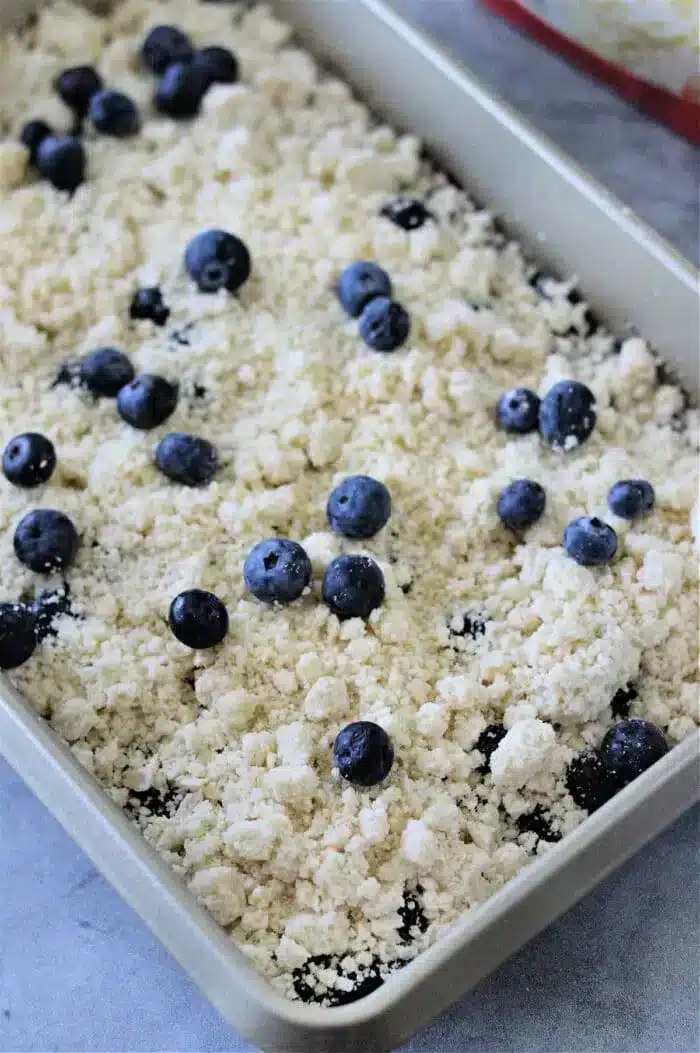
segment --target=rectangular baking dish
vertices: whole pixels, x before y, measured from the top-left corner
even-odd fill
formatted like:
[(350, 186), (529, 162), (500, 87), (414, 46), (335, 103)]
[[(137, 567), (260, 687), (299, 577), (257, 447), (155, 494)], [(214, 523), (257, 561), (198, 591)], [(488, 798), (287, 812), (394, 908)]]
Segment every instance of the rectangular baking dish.
[[(45, 722), (0, 673), (0, 751), (236, 1029), (268, 1053), (384, 1053), (402, 1043), (565, 910), (700, 797), (698, 760), (699, 734), (687, 740), (511, 882), (485, 905), (453, 926), (449, 934), (366, 999), (343, 1008), (327, 1009), (290, 1003), (277, 994), (159, 858)], [(585, 293), (601, 316), (618, 330), (633, 326), (649, 338), (691, 391), (698, 389), (698, 305), (696, 272), (676, 252), (381, 0), (279, 0), (271, 6), (295, 25), (304, 44), (346, 77), (379, 113), (422, 138), (434, 158), (497, 214), (534, 257), (560, 273), (577, 274)], [(0, 27), (27, 15), (29, 4), (0, 0)]]

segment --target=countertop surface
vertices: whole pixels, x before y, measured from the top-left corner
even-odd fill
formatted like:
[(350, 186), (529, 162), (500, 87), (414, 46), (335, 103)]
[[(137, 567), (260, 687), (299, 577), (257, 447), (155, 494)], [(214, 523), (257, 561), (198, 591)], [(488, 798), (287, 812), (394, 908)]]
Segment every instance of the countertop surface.
[[(255, 1049), (228, 1026), (16, 776), (0, 760), (0, 1052), (5, 1053), (136, 1053), (141, 1051), (247, 1053)], [(700, 1047), (697, 1007), (699, 909), (697, 855), (699, 809), (695, 809), (404, 1048), (400, 1053), (695, 1053)], [(698, 155), (691, 147), (525, 39), (470, 0), (397, 0), (398, 6), (440, 38), (486, 80), (694, 260), (698, 254)]]

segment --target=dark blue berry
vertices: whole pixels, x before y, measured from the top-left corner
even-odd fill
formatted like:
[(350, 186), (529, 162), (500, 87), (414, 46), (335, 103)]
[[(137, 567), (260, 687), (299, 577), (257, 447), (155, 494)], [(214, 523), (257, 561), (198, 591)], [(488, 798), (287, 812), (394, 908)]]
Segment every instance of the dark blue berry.
[(481, 753), (482, 753), (485, 759), (483, 764), (476, 770), (481, 774), (486, 774), (490, 772), (490, 766), (491, 756), (499, 746), (508, 732), (502, 723), (488, 725), (482, 732), (477, 740), (474, 748)]
[(245, 584), (248, 590), (258, 599), (265, 602), (289, 603), (297, 599), (312, 581), (312, 567), (309, 558), (302, 546), (291, 540), (280, 538), (272, 538), (256, 544), (246, 558), (243, 570)]
[(668, 751), (668, 744), (664, 735), (656, 726), (647, 721), (639, 719), (628, 719), (617, 724), (606, 733), (600, 748), (600, 758), (606, 769), (624, 785), (635, 779), (664, 756)]
[(590, 813), (594, 812), (614, 796), (620, 788), (620, 783), (602, 762), (598, 752), (594, 750), (587, 750), (573, 759), (568, 766), (566, 774), (566, 787), (574, 802), (580, 807)]
[(568, 554), (578, 563), (584, 566), (594, 566), (608, 564), (613, 560), (618, 546), (617, 535), (613, 528), (596, 517), (582, 517), (571, 522), (566, 528), (564, 535), (564, 546)]
[(350, 317), (359, 317), (365, 307), (369, 302), (377, 297), (391, 297), (392, 288), (391, 282), (387, 273), (376, 263), (364, 261), (360, 261), (352, 264), (345, 269), (338, 280), (336, 288), (337, 294), (341, 304)]
[(585, 441), (593, 431), (597, 419), (594, 395), (586, 385), (576, 381), (564, 380), (554, 385), (541, 402), (539, 412), (539, 427), (541, 435), (553, 448), (568, 451)]
[(373, 349), (384, 352), (391, 352), (403, 345), (409, 336), (411, 325), (409, 314), (401, 304), (385, 297), (378, 297), (369, 302), (360, 316), (359, 327), (360, 334), (367, 345)]
[(358, 721), (345, 726), (337, 735), (333, 749), (334, 764), (342, 777), (355, 786), (371, 787), (385, 780), (391, 771), (394, 759), (394, 750), (387, 733), (378, 725), (369, 721)]
[(69, 586), (65, 582), (59, 590), (45, 590), (30, 604), (30, 609), (35, 621), (35, 632), (37, 643), (41, 642), (48, 636), (54, 637), (58, 635), (58, 631), (54, 624), (62, 617), (70, 616), (76, 617), (72, 603)]
[(20, 142), (29, 150), (30, 156), (30, 161), (32, 165), (36, 164), (38, 149), (42, 142), (49, 136), (54, 135), (51, 127), (43, 120), (37, 119), (27, 122), (23, 127), (20, 134)]
[(389, 491), (384, 484), (370, 477), (361, 475), (349, 477), (333, 490), (327, 504), (327, 517), (333, 530), (349, 538), (364, 539), (373, 537), (386, 525), (391, 513), (391, 499)]
[(405, 195), (401, 195), (381, 208), (380, 214), (405, 231), (412, 231), (421, 227), (429, 220), (435, 219), (421, 200)]
[(58, 190), (73, 193), (84, 180), (86, 164), (86, 158), (83, 144), (73, 137), (49, 135), (43, 139), (37, 150), (36, 165), (39, 174), (46, 179)]
[(156, 325), (161, 327), (165, 325), (170, 314), (170, 309), (165, 305), (161, 291), (156, 287), (148, 287), (137, 290), (132, 299), (129, 311), (131, 318), (135, 320), (150, 320)]
[(234, 293), (247, 281), (251, 272), (251, 259), (247, 247), (238, 237), (224, 230), (218, 229), (209, 229), (195, 236), (187, 245), (184, 256), (185, 267), (188, 274), (202, 292), (213, 293), (221, 289)]
[(207, 649), (220, 643), (226, 636), (229, 626), (229, 619), (226, 607), (220, 599), (212, 593), (197, 588), (181, 592), (172, 602), (169, 610), (168, 621), (172, 632), (179, 641), (188, 647), (195, 649)]
[(537, 430), (539, 418), (540, 400), (536, 394), (527, 388), (516, 388), (508, 391), (502, 396), (498, 404), (497, 417), (499, 423), (505, 430), (519, 434), (525, 434)]
[(513, 531), (520, 531), (534, 524), (543, 514), (546, 501), (545, 491), (539, 483), (525, 479), (515, 481), (507, 486), (501, 494), (498, 503), (498, 514), (504, 524)]
[(166, 25), (159, 25), (150, 30), (141, 47), (141, 55), (144, 65), (154, 73), (161, 76), (173, 63), (189, 63), (194, 57), (194, 49), (190, 40), (183, 31), (174, 26)]
[(170, 433), (161, 440), (156, 448), (155, 459), (157, 466), (168, 478), (188, 486), (204, 485), (212, 480), (218, 468), (218, 458), (216, 448), (205, 439), (184, 433)]
[(194, 57), (194, 63), (203, 73), (208, 86), (216, 83), (229, 84), (235, 83), (238, 79), (239, 71), (238, 63), (234, 55), (229, 49), (219, 46), (211, 46), (198, 50)]
[(121, 388), (117, 396), (117, 408), (122, 419), (133, 427), (140, 430), (149, 430), (158, 426), (170, 417), (176, 407), (178, 398), (178, 387), (159, 375), (140, 374), (133, 381)]
[(91, 120), (98, 132), (118, 138), (127, 138), (135, 135), (140, 131), (141, 123), (138, 108), (131, 98), (121, 92), (110, 90), (104, 90), (95, 94), (90, 101), (89, 114)]
[(654, 487), (648, 481), (641, 480), (625, 480), (615, 483), (609, 493), (609, 505), (613, 513), (621, 518), (632, 520), (642, 516), (650, 511), (654, 507), (655, 499)]
[(10, 440), (4, 451), (2, 461), (2, 469), (5, 476), (13, 485), (24, 488), (31, 488), (47, 483), (56, 468), (56, 456), (54, 447), (50, 440), (40, 433), (22, 433)]
[(33, 653), (36, 645), (35, 624), (34, 616), (28, 608), (23, 605), (4, 602), (0, 604), (0, 670), (7, 670), (15, 668), (21, 665), (29, 659)]
[(624, 719), (629, 716), (630, 708), (630, 703), (639, 697), (638, 690), (634, 684), (630, 683), (617, 690), (611, 701), (611, 708), (613, 716), (620, 719)]
[(351, 554), (346, 554), (338, 557), (329, 564), (324, 577), (322, 588), (323, 599), (334, 614), (341, 620), (356, 618), (367, 618), (373, 610), (383, 603), (385, 596), (385, 584), (382, 572), (378, 565), (369, 557)]
[(66, 569), (72, 565), (76, 557), (80, 542), (75, 526), (69, 518), (61, 512), (50, 509), (39, 509), (26, 514), (18, 524), (14, 536), (14, 550), (18, 559), (31, 570), (40, 573), (46, 573), (55, 569)]
[(87, 113), (92, 97), (103, 88), (103, 82), (101, 76), (94, 68), (88, 65), (81, 65), (64, 70), (54, 81), (54, 87), (57, 93), (66, 105), (77, 115), (81, 117)]
[(133, 380), (135, 375), (134, 367), (127, 356), (115, 348), (105, 347), (96, 350), (89, 354), (80, 364), (80, 381), (93, 395), (107, 397), (115, 397), (122, 388)]
[(198, 112), (203, 98), (209, 86), (205, 75), (201, 69), (193, 63), (184, 64), (178, 62), (168, 67), (159, 84), (154, 99), (154, 105), (159, 112), (174, 119), (186, 119), (195, 116)]

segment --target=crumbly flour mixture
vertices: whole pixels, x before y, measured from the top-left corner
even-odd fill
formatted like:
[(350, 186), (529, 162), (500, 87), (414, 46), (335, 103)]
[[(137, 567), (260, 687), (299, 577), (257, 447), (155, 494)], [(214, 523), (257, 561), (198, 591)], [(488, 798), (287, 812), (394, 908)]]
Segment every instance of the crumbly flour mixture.
[[(344, 84), (325, 75), (267, 8), (127, 0), (105, 21), (60, 0), (23, 35), (0, 42), (0, 446), (21, 431), (42, 432), (55, 444), (59, 467), (45, 488), (22, 491), (0, 477), (0, 600), (41, 600), (48, 614), (44, 642), (12, 678), (255, 964), (288, 995), (337, 1002), (409, 959), (587, 817), (565, 788), (567, 764), (587, 746), (597, 746), (622, 709), (656, 723), (674, 745), (693, 730), (696, 713), (697, 588), (690, 515), (697, 491), (697, 417), (639, 336), (615, 338), (596, 323), (570, 283), (539, 275), (479, 207), (426, 163), (417, 140), (376, 122)], [(35, 177), (17, 135), (31, 116), (67, 130), (71, 116), (50, 87), (58, 71), (92, 62), (110, 85), (128, 93), (141, 108), (143, 131), (126, 141), (86, 132), (88, 176), (71, 199)], [(153, 77), (139, 68), (138, 49), (150, 25), (179, 24), (198, 46), (224, 43), (241, 61), (240, 83), (210, 88), (197, 119), (177, 123), (152, 110)], [(119, 347), (138, 368), (180, 383), (175, 415), (154, 431), (136, 431), (120, 420), (113, 399), (97, 400), (61, 378), (61, 367), (100, 346)], [(552, 452), (534, 435), (512, 436), (495, 425), (494, 410), (503, 391), (521, 385), (543, 394), (562, 377), (583, 380), (597, 395), (598, 423), (589, 441), (567, 454)], [(337, 301), (334, 284), (347, 264), (366, 259), (382, 264), (413, 321), (409, 342), (391, 355), (369, 350)], [(264, 606), (244, 591), (242, 563), (254, 543), (277, 534), (301, 542), (313, 562), (310, 592), (287, 607)], [(25, 569), (12, 552), (15, 523), (35, 507), (59, 508), (75, 522), (83, 541), (77, 563), (66, 574), (43, 577)], [(203, 295), (185, 275), (182, 252), (193, 235), (220, 226), (244, 239), (254, 273), (238, 294)], [(342, 551), (369, 554), (385, 572), (387, 596), (369, 619), (339, 622), (320, 599), (320, 582), (327, 564)], [(331, 532), (324, 511), (329, 492), (348, 474), (369, 474), (388, 485), (394, 508), (388, 525), (371, 541), (353, 542)], [(372, 719), (389, 733), (397, 757), (388, 781), (370, 790), (352, 788), (333, 771), (332, 742), (345, 723)], [(192, 586), (214, 591), (228, 607), (232, 627), (223, 645), (197, 653), (177, 642), (166, 623), (170, 600)], [(222, 467), (211, 484), (196, 490), (168, 481), (152, 463), (156, 440), (175, 430), (204, 436), (217, 447)], [(619, 555), (609, 568), (579, 567), (561, 546), (567, 522), (596, 514), (618, 530)], [(541, 520), (519, 538), (503, 527), (495, 507), (504, 485), (523, 476), (542, 483), (548, 503)], [(657, 490), (654, 513), (633, 523), (612, 517), (606, 499), (613, 482), (644, 476)], [(423, 198), (433, 218), (407, 233), (381, 212), (401, 192)], [(134, 291), (157, 285), (171, 314), (165, 327), (128, 316)], [(475, 742), (494, 723), (508, 730), (487, 764)]]

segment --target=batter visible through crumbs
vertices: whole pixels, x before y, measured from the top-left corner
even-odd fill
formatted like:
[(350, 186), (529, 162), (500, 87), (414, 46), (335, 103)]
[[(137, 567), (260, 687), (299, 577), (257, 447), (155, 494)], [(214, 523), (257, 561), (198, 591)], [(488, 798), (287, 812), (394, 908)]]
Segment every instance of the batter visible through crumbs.
[[(256, 965), (287, 995), (335, 1004), (370, 990), (587, 817), (565, 789), (566, 765), (626, 713), (655, 722), (673, 745), (692, 732), (697, 712), (697, 590), (690, 512), (696, 497), (698, 418), (638, 336), (617, 340), (592, 318), (573, 285), (539, 276), (487, 214), (422, 160), (419, 141), (378, 124), (340, 81), (325, 77), (268, 9), (128, 0), (104, 21), (60, 0), (23, 35), (0, 41), (0, 446), (20, 431), (50, 436), (59, 457), (55, 476), (39, 492), (18, 490), (0, 477), (0, 600), (37, 600), (44, 613), (41, 646), (11, 677)], [(71, 199), (30, 174), (18, 130), (32, 116), (68, 129), (71, 116), (50, 88), (58, 71), (89, 62), (142, 109), (142, 134), (124, 141), (86, 133), (88, 178)], [(177, 24), (199, 45), (226, 44), (241, 61), (241, 82), (210, 88), (197, 119), (176, 123), (153, 112), (154, 79), (138, 67), (138, 49), (150, 25)], [(109, 399), (95, 400), (71, 383), (54, 383), (64, 366), (101, 345), (124, 350), (138, 368), (180, 382), (175, 415), (152, 433), (128, 428)], [(494, 409), (504, 390), (523, 385), (543, 394), (562, 377), (583, 380), (597, 395), (598, 423), (589, 442), (568, 455), (549, 451), (536, 434), (513, 437), (495, 425)], [(413, 321), (409, 343), (391, 355), (368, 350), (336, 301), (334, 282), (348, 263), (366, 258), (385, 266)], [(264, 606), (243, 591), (242, 564), (253, 544), (274, 534), (299, 540), (314, 563), (312, 592), (284, 609)], [(56, 507), (71, 517), (83, 540), (78, 562), (64, 577), (33, 575), (13, 555), (16, 521), (34, 507)], [(237, 295), (200, 293), (184, 274), (183, 252), (190, 238), (209, 226), (232, 230), (250, 248), (254, 274)], [(360, 472), (386, 482), (394, 503), (390, 523), (370, 542), (352, 542), (330, 532), (324, 512), (328, 493), (346, 476)], [(369, 553), (385, 572), (387, 600), (368, 620), (339, 621), (320, 600), (320, 578), (340, 552)], [(370, 719), (389, 732), (397, 757), (388, 782), (368, 791), (350, 788), (332, 770), (331, 746), (341, 726)], [(173, 596), (193, 586), (213, 591), (227, 604), (232, 627), (221, 647), (194, 653), (176, 641), (165, 620)], [(216, 444), (223, 467), (202, 490), (171, 484), (153, 466), (153, 446), (167, 431), (195, 432)], [(560, 540), (569, 520), (596, 514), (618, 530), (619, 555), (611, 567), (589, 570), (567, 557)], [(500, 523), (495, 504), (505, 484), (525, 476), (544, 485), (548, 500), (543, 518), (519, 540)], [(656, 489), (655, 512), (633, 523), (611, 517), (606, 495), (617, 479), (647, 477)], [(407, 233), (381, 212), (402, 191), (424, 200), (433, 218)], [(163, 327), (128, 317), (135, 290), (158, 285), (171, 315)], [(475, 742), (493, 723), (508, 729), (488, 763)]]

